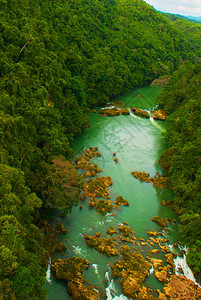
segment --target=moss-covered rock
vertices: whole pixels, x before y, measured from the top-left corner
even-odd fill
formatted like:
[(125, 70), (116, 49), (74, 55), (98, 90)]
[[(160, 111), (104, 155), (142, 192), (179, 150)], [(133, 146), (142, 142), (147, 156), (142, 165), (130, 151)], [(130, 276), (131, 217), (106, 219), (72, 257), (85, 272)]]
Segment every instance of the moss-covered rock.
[(185, 278), (187, 277), (174, 275), (172, 276), (171, 277), (169, 283), (164, 287), (164, 291), (166, 296), (170, 297), (170, 299), (187, 300), (196, 300), (201, 299), (201, 290), (198, 286), (194, 284), (194, 282), (189, 279)]
[(92, 236), (86, 235), (84, 236), (86, 244), (91, 247), (95, 248), (96, 250), (109, 256), (114, 256), (119, 255), (116, 242), (113, 239), (109, 238), (107, 239), (103, 237), (99, 236)]
[(120, 195), (118, 196), (117, 197), (115, 201), (113, 202), (118, 205), (129, 206), (129, 202)]
[(145, 118), (150, 118), (150, 116), (148, 112), (144, 110), (138, 108), (132, 107), (131, 106), (131, 110), (135, 115)]
[(98, 111), (98, 113), (104, 116), (112, 116), (125, 115), (129, 115), (130, 113), (128, 109), (126, 108), (110, 107), (112, 108), (107, 107), (109, 108), (105, 108)]
[(96, 210), (102, 214), (104, 215), (108, 212), (112, 211), (112, 210), (114, 207), (111, 201), (106, 199), (99, 199), (96, 206)]
[(107, 196), (109, 195), (108, 188), (112, 183), (111, 177), (107, 176), (108, 177), (98, 177), (94, 179), (90, 179), (86, 181), (83, 187), (84, 193), (85, 191), (86, 196), (91, 197), (102, 197)]
[(163, 218), (158, 216), (154, 216), (151, 220), (161, 226), (166, 227), (167, 227), (168, 223), (167, 218)]
[(161, 235), (161, 233), (156, 231), (157, 230), (151, 230), (153, 231), (149, 231), (146, 233), (150, 236), (154, 236), (155, 237), (159, 235)]
[(95, 198), (93, 197), (92, 196), (89, 200), (89, 204), (87, 205), (91, 208), (94, 208), (96, 206), (97, 202)]
[(122, 234), (123, 236), (128, 237), (131, 235), (129, 234), (135, 234), (135, 230), (134, 232), (129, 226), (125, 225), (124, 226), (123, 224), (119, 226), (118, 229)]
[(152, 117), (154, 119), (158, 120), (165, 121), (166, 117), (166, 114), (164, 110), (157, 110), (155, 111), (151, 111)]
[(68, 293), (72, 295), (72, 299), (79, 300), (81, 299), (86, 300), (98, 300), (98, 293), (89, 282), (86, 281), (83, 275), (84, 270), (88, 268), (90, 263), (85, 259), (77, 257), (72, 257), (74, 258), (60, 260), (62, 259), (52, 259), (51, 270), (55, 275), (57, 279), (59, 279), (63, 280), (67, 283), (67, 287)]
[(162, 188), (170, 187), (170, 182), (168, 177), (164, 177), (159, 173), (157, 171), (155, 177), (150, 177), (150, 174), (145, 172), (132, 171), (134, 172), (130, 173), (137, 179), (139, 179), (141, 181), (149, 183), (153, 183), (153, 184), (158, 186)]
[(120, 277), (120, 283), (122, 284), (123, 294), (129, 298), (134, 299), (134, 298), (141, 299), (147, 299), (148, 291), (144, 284), (145, 279), (148, 275), (151, 265), (144, 259), (142, 255), (134, 251), (131, 251), (127, 245), (121, 246), (121, 251), (122, 259), (115, 261), (113, 265), (111, 265), (112, 271), (112, 278), (116, 278)]
[(116, 234), (118, 234), (118, 232), (115, 228), (114, 226), (110, 226), (110, 227), (107, 231), (107, 233), (111, 235)]
[(101, 153), (99, 152), (97, 147), (89, 147), (91, 148), (87, 149), (84, 150), (82, 155), (76, 157), (75, 162), (76, 167), (83, 170), (87, 170), (88, 171), (84, 173), (85, 177), (93, 177), (97, 175), (98, 173), (102, 172), (102, 169), (99, 168), (97, 164), (95, 164), (93, 165), (90, 160), (94, 157), (100, 157), (101, 155)]

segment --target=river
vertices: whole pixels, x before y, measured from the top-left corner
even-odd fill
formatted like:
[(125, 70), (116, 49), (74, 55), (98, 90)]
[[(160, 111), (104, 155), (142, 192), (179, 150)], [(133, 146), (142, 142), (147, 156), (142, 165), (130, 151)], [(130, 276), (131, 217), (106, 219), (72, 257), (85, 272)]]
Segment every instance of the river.
[[(123, 221), (128, 223), (131, 228), (135, 230), (137, 238), (148, 238), (147, 232), (153, 229), (160, 231), (162, 230), (160, 226), (150, 220), (154, 216), (177, 218), (175, 212), (167, 207), (160, 204), (162, 200), (173, 199), (173, 192), (168, 189), (155, 188), (151, 183), (140, 182), (131, 175), (131, 171), (143, 171), (148, 172), (153, 175), (157, 172), (163, 172), (158, 162), (158, 160), (161, 154), (167, 147), (164, 135), (167, 126), (166, 122), (152, 120), (138, 117), (131, 114), (112, 117), (107, 117), (94, 113), (90, 114), (90, 121), (91, 127), (85, 129), (83, 133), (75, 139), (73, 146), (76, 155), (80, 154), (86, 146), (97, 146), (103, 157), (94, 158), (93, 162), (97, 163), (103, 171), (99, 176), (111, 176), (113, 184), (110, 188), (110, 195), (113, 200), (120, 194), (130, 203), (129, 207), (124, 207), (119, 211), (103, 216), (87, 206), (87, 201), (83, 203), (83, 208), (81, 211), (78, 206), (73, 208), (72, 213), (67, 215), (65, 219), (65, 226), (68, 230), (68, 234), (63, 237), (63, 242), (66, 243), (68, 248), (66, 252), (67, 257), (78, 256), (88, 259), (92, 265), (85, 272), (85, 276), (88, 281), (97, 287), (100, 292), (100, 299), (128, 299), (122, 295), (121, 287), (118, 280), (111, 281), (109, 263), (117, 259), (105, 256), (94, 249), (87, 247), (83, 238), (82, 234), (92, 234), (98, 232), (105, 233), (108, 228), (112, 225), (116, 227)], [(125, 107), (129, 107), (133, 106), (151, 111), (156, 105), (156, 99), (161, 90), (161, 87), (144, 87), (133, 90), (117, 98), (125, 103)], [(56, 280), (53, 276), (48, 273), (47, 293), (46, 300), (71, 299), (67, 293), (65, 284)], [(169, 243), (172, 244), (181, 239), (178, 230), (177, 223), (171, 222), (168, 226), (168, 235)], [(145, 283), (155, 289), (162, 289), (162, 284), (151, 274)], [(115, 152), (118, 159), (118, 163), (114, 163), (113, 152)], [(138, 251), (143, 253), (145, 248), (139, 247)]]

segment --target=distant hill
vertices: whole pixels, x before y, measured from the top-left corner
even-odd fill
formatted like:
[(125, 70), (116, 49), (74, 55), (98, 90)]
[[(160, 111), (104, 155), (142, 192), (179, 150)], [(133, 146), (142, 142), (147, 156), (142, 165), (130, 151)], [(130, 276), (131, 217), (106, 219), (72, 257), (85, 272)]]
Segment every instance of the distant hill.
[(200, 17), (190, 16), (184, 16), (179, 14), (163, 13), (165, 16), (174, 21), (180, 19), (180, 20), (191, 21), (201, 23), (201, 15)]
[(199, 17), (191, 16), (186, 17), (191, 20), (195, 20), (197, 22), (201, 23), (201, 16)]

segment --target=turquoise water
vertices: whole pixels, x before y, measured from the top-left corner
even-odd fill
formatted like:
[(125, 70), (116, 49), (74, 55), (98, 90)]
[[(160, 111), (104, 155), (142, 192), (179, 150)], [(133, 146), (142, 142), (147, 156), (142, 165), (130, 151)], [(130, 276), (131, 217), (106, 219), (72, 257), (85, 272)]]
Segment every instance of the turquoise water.
[[(68, 234), (63, 237), (63, 242), (67, 244), (68, 248), (66, 252), (67, 257), (78, 256), (88, 259), (91, 264), (90, 268), (85, 271), (85, 276), (89, 282), (95, 285), (100, 292), (100, 299), (113, 299), (121, 295), (121, 288), (117, 280), (111, 283), (109, 263), (111, 263), (118, 258), (112, 258), (98, 252), (94, 249), (87, 247), (84, 241), (82, 234), (93, 234), (99, 231), (105, 234), (108, 228), (112, 225), (116, 227), (123, 221), (128, 222), (129, 224), (136, 233), (137, 238), (148, 238), (147, 232), (153, 229), (161, 231), (161, 227), (151, 221), (152, 216), (156, 216), (176, 218), (175, 212), (168, 208), (159, 204), (163, 200), (172, 199), (173, 195), (172, 190), (156, 188), (150, 183), (145, 183), (137, 181), (131, 174), (132, 171), (143, 171), (148, 172), (153, 175), (157, 172), (163, 172), (158, 163), (159, 156), (167, 147), (164, 135), (167, 124), (164, 122), (141, 118), (131, 114), (127, 116), (123, 115), (114, 117), (105, 117), (95, 113), (90, 114), (90, 128), (86, 128), (82, 134), (76, 138), (73, 145), (76, 155), (79, 155), (86, 146), (97, 147), (103, 156), (92, 160), (104, 171), (98, 176), (111, 176), (113, 184), (110, 188), (110, 194), (112, 201), (119, 195), (121, 195), (130, 202), (129, 207), (123, 207), (120, 211), (116, 211), (103, 217), (93, 209), (89, 209), (86, 202), (82, 204), (84, 209), (80, 210), (79, 206), (73, 208), (72, 213), (67, 216), (65, 220), (65, 226), (68, 230)], [(158, 87), (142, 87), (117, 98), (125, 103), (125, 107), (135, 106), (150, 111), (156, 106), (156, 98), (162, 89)], [(67, 299), (71, 299), (67, 293), (65, 284), (57, 281), (51, 275), (51, 282), (47, 284), (48, 293), (46, 299), (50, 300)], [(168, 236), (170, 243), (174, 243), (180, 239), (176, 223), (171, 223), (168, 227)], [(146, 283), (153, 288), (158, 289), (162, 289), (162, 284), (157, 281), (151, 274)], [(150, 246), (139, 246), (138, 251), (145, 255), (141, 250), (145, 250)], [(114, 163), (113, 152), (115, 152), (118, 159), (118, 163)], [(107, 288), (110, 283), (110, 289)]]

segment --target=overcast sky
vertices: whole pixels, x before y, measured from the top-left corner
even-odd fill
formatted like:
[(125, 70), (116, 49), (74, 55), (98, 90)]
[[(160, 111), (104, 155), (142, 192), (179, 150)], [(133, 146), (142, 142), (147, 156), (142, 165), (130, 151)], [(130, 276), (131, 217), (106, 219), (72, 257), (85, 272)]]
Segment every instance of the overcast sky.
[(186, 16), (201, 16), (201, 0), (145, 0), (145, 2), (146, 2), (154, 7), (154, 8), (163, 12), (167, 12), (175, 14), (185, 15)]

